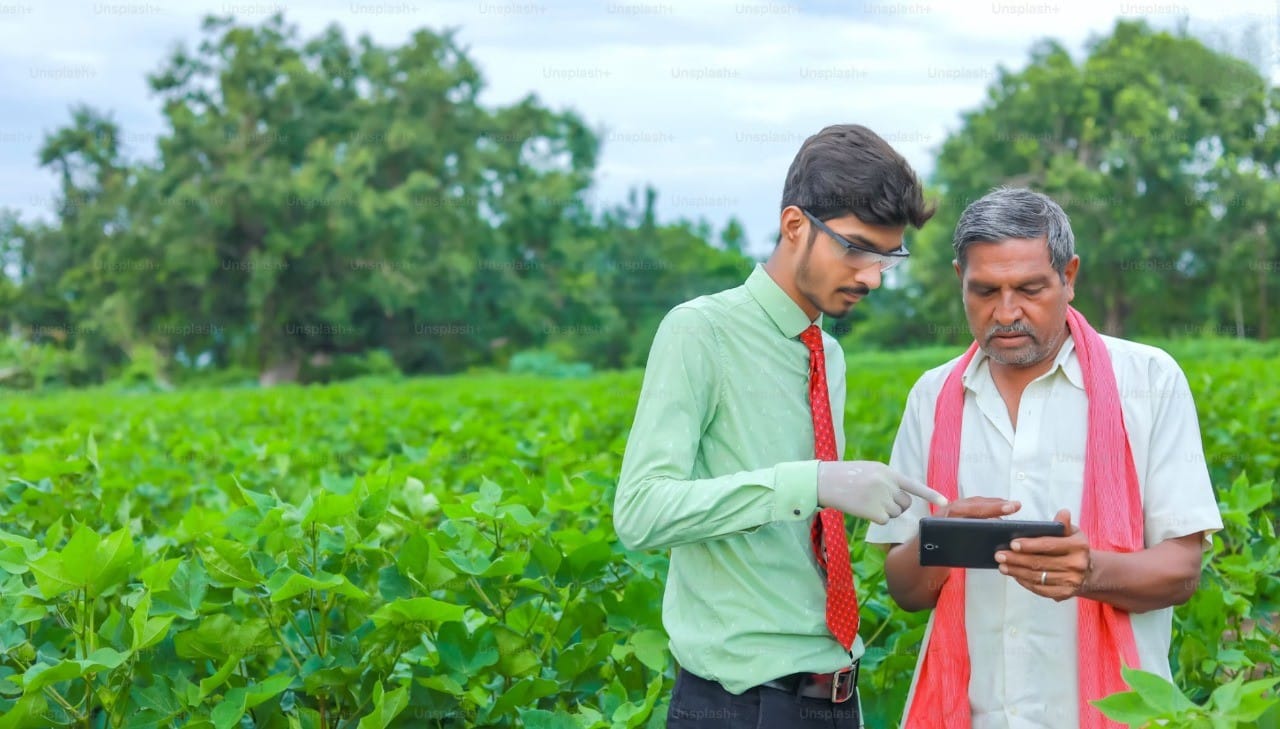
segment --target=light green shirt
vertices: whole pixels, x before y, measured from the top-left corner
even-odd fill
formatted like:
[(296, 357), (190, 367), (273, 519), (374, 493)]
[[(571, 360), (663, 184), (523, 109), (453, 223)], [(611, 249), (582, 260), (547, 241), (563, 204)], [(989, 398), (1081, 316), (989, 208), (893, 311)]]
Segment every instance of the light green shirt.
[[(614, 524), (621, 541), (630, 549), (671, 549), (670, 566), (663, 606), (663, 620), (673, 655), (682, 667), (737, 694), (766, 681), (795, 672), (830, 672), (850, 664), (850, 656), (831, 635), (825, 623), (825, 588), (812, 552), (809, 527), (816, 512), (817, 464), (808, 391), (809, 351), (797, 336), (813, 323), (758, 264), (744, 285), (677, 305), (661, 322), (650, 352), (636, 414), (624, 455), (614, 508)], [(845, 361), (838, 341), (823, 333), (825, 361), (838, 453), (844, 450)], [(863, 655), (861, 638), (852, 645), (852, 658)]]

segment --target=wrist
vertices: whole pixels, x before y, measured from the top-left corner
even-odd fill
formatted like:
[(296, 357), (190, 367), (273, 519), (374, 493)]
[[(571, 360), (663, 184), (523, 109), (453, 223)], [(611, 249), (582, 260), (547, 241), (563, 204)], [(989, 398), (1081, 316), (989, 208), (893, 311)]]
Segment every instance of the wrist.
[(1100, 577), (1097, 558), (1100, 554), (1090, 549), (1086, 553), (1086, 567), (1079, 586), (1073, 594), (1077, 597), (1087, 597), (1107, 591), (1106, 581)]

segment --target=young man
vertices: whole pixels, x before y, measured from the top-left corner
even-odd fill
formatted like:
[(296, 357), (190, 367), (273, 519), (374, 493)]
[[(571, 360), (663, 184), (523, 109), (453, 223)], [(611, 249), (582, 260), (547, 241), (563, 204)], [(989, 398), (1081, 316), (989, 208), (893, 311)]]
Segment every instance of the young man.
[(1088, 702), (1125, 688), (1119, 672), (1122, 664), (1170, 677), (1169, 654), (1173, 606), (1186, 602), (1197, 587), (1207, 535), (1222, 526), (1203, 455), (1195, 409), (1185, 376), (1171, 357), (1157, 348), (1098, 335), (1070, 305), (1079, 264), (1067, 215), (1049, 197), (1023, 189), (998, 189), (966, 208), (954, 234), (955, 262), (968, 323), (976, 341), (965, 355), (924, 374), (911, 391), (889, 465), (895, 470), (926, 482), (954, 501), (934, 516), (1055, 520), (1065, 523), (1067, 537), (1018, 540), (997, 555), (998, 571), (919, 566), (918, 520), (931, 509), (917, 501), (901, 516), (869, 529), (867, 542), (891, 545), (885, 567), (890, 594), (907, 611), (934, 608), (904, 718), (905, 727), (1114, 727)]
[(825, 128), (804, 143), (789, 169), (782, 198), (779, 243), (765, 265), (756, 267), (742, 286), (679, 304), (663, 319), (654, 339), (616, 493), (613, 522), (621, 540), (629, 549), (671, 549), (663, 622), (681, 670), (670, 701), (668, 728), (854, 726), (861, 724), (856, 693), (856, 666), (864, 648), (857, 638), (857, 607), (843, 517), (844, 513), (882, 523), (911, 504), (910, 493), (943, 504), (938, 494), (874, 461), (839, 461), (844, 445), (845, 364), (839, 343), (821, 331), (824, 315), (840, 318), (881, 282), (881, 272), (907, 257), (901, 241), (907, 224), (920, 228), (931, 216), (911, 167), (884, 140), (862, 126), (844, 125)]

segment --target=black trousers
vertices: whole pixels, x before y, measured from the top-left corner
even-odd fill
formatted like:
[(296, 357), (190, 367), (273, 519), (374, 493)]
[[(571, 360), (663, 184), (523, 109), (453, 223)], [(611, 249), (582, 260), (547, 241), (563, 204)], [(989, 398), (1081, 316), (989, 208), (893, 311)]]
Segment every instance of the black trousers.
[(672, 694), (667, 719), (667, 729), (858, 729), (861, 725), (857, 694), (847, 702), (836, 704), (824, 699), (801, 697), (777, 689), (757, 687), (738, 695), (731, 694), (718, 683), (701, 678), (680, 669)]

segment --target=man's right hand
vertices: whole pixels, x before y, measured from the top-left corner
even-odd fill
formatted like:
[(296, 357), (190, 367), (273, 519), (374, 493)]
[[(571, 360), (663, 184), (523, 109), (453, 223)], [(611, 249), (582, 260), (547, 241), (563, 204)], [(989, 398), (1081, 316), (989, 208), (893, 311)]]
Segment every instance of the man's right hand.
[(817, 499), (819, 506), (835, 508), (845, 513), (870, 520), (878, 524), (885, 524), (890, 519), (903, 513), (911, 504), (911, 494), (944, 508), (948, 503), (947, 499), (926, 485), (902, 475), (882, 463), (871, 461), (821, 461), (818, 467), (818, 490)]
[(933, 516), (940, 517), (963, 518), (996, 518), (1006, 516), (1017, 512), (1021, 507), (1020, 502), (988, 497), (967, 497), (950, 503), (942, 508)]
[[(918, 533), (907, 542), (893, 546), (886, 557), (885, 567), (886, 583), (891, 596), (904, 610), (913, 611), (932, 609), (936, 606), (941, 590), (952, 572), (952, 568), (939, 566), (923, 566), (919, 564), (920, 545)], [(957, 518), (995, 518), (1014, 513), (1022, 507), (1019, 502), (987, 497), (967, 497), (950, 503), (939, 509), (934, 516)]]

